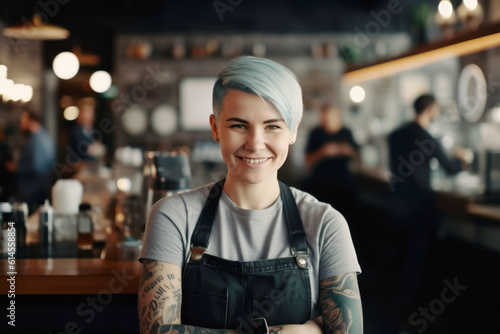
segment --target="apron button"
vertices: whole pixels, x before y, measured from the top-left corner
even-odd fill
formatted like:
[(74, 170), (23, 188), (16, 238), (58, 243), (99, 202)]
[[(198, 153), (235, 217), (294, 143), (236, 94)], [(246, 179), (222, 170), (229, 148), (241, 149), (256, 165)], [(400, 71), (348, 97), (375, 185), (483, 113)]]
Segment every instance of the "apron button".
[(202, 256), (202, 254), (198, 253), (194, 253), (192, 254), (192, 258), (194, 261), (198, 261), (201, 260)]
[(307, 263), (307, 260), (306, 259), (302, 257), (298, 257), (297, 260), (298, 265), (302, 267), (306, 267)]

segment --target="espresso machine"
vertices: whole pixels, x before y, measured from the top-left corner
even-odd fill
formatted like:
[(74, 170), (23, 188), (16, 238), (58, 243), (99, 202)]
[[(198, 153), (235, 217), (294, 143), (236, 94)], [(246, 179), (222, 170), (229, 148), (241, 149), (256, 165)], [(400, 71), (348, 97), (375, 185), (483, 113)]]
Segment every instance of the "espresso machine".
[(158, 200), (190, 189), (192, 177), (188, 154), (173, 152), (156, 152), (150, 151), (145, 153), (144, 175), (142, 196), (144, 205), (143, 210), (145, 221), (147, 221), (147, 217), (151, 208)]

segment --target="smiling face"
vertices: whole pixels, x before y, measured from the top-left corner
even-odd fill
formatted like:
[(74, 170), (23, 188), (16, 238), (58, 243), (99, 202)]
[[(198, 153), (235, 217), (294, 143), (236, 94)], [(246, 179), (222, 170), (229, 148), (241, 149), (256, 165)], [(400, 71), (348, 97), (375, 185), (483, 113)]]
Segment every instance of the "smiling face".
[(267, 101), (263, 101), (259, 96), (236, 90), (230, 90), (224, 98), (224, 107), (220, 113), (218, 125), (212, 115), (210, 119), (213, 138), (220, 141), (222, 155), (228, 167), (228, 181), (233, 182), (251, 184), (257, 184), (269, 180), (276, 180), (278, 169), (282, 166), (286, 159), (290, 142), (295, 141), (296, 130), (291, 133), (282, 117), (272, 104)]

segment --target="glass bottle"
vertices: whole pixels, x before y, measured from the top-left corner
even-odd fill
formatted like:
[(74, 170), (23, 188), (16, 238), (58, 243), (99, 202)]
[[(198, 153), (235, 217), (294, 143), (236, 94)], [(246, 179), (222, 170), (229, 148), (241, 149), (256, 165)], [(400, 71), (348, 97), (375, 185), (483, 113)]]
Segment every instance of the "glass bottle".
[(94, 227), (91, 214), (91, 205), (87, 203), (82, 203), (79, 207), (79, 213), (77, 219), (77, 244), (79, 250), (91, 250), (93, 246), (93, 235)]

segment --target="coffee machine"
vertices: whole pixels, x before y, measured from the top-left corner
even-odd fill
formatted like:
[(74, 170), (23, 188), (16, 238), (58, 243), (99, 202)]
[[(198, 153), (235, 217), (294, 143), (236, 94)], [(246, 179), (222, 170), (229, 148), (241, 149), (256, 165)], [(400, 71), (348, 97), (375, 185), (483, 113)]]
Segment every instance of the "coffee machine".
[(158, 152), (150, 151), (145, 153), (144, 177), (143, 184), (143, 190), (142, 194), (144, 206), (143, 211), (146, 222), (147, 217), (152, 206), (159, 200), (165, 197), (189, 190), (191, 187), (191, 182), (192, 178), (188, 155), (183, 153), (171, 152)]

